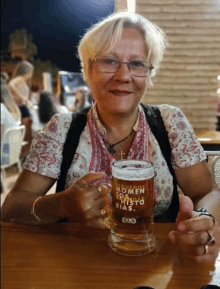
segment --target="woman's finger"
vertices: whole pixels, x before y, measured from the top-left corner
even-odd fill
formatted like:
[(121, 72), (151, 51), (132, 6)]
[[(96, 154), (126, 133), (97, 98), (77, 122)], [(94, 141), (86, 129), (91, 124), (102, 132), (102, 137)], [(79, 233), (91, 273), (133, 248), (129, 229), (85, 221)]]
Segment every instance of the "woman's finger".
[(88, 184), (88, 185), (92, 183), (93, 182), (97, 181), (101, 179), (105, 176), (105, 173), (103, 172), (91, 172), (93, 171), (90, 172), (78, 179), (75, 183), (84, 185)]
[(181, 246), (185, 245), (183, 244), (192, 245), (202, 245), (206, 243), (210, 238), (210, 236), (213, 237), (215, 237), (215, 232), (211, 230), (209, 231), (205, 231), (193, 232), (183, 233), (176, 231), (171, 232), (171, 239), (175, 239), (175, 243), (177, 244), (177, 243)]
[(96, 219), (88, 220), (86, 223), (87, 226), (99, 229), (107, 229), (106, 225), (103, 223), (103, 219), (101, 218), (94, 218)]
[(202, 231), (211, 230), (213, 227), (213, 222), (212, 218), (204, 215), (201, 216), (187, 220), (178, 224), (177, 227), (178, 230), (183, 231), (194, 232), (198, 231)]
[(96, 200), (97, 199), (101, 197), (106, 196), (109, 192), (110, 189), (107, 185), (101, 184), (97, 186), (96, 187), (97, 191), (96, 192), (94, 196)]
[(95, 201), (94, 205), (86, 214), (85, 218), (88, 219), (99, 218), (103, 218), (103, 208), (105, 211), (105, 216), (109, 215), (111, 211), (111, 206), (110, 208), (109, 202), (110, 202), (107, 196), (100, 198)]
[(216, 248), (210, 246), (204, 245), (206, 244), (198, 245), (190, 245), (186, 244), (183, 246), (181, 246), (181, 252), (183, 252), (192, 256), (202, 256), (208, 254), (213, 254), (216, 250)]
[(203, 246), (204, 254), (202, 255), (195, 255), (191, 254), (188, 252), (182, 252), (181, 254), (186, 258), (198, 263), (213, 263), (216, 259), (218, 257), (219, 251), (219, 247), (217, 247), (212, 249), (208, 248), (208, 252), (206, 251), (205, 246)]

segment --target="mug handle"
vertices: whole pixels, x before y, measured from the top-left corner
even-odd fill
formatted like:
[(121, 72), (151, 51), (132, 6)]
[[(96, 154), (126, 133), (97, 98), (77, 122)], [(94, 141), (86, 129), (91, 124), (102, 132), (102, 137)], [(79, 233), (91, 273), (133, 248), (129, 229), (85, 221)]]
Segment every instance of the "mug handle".
[[(108, 197), (110, 200), (111, 201), (112, 201), (112, 197), (111, 192), (112, 185), (110, 181), (109, 182), (105, 180), (102, 180), (104, 181), (99, 184), (100, 187), (104, 187), (106, 188), (107, 186), (108, 192)], [(102, 223), (108, 228), (111, 229), (111, 213), (110, 215), (105, 217), (105, 218), (102, 219)]]

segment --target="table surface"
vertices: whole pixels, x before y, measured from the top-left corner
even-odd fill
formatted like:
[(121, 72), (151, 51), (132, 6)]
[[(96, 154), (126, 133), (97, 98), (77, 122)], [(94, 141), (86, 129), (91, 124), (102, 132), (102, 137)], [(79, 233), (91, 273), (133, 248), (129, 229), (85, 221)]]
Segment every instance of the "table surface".
[(201, 144), (219, 144), (220, 146), (220, 132), (216, 131), (206, 130), (208, 131), (202, 131), (196, 132), (197, 139), (199, 140)]
[(129, 257), (117, 254), (109, 248), (107, 242), (108, 230), (102, 231), (84, 227), (78, 224), (59, 224), (35, 226), (10, 223), (2, 223), (2, 289), (71, 289), (101, 289), (105, 288), (124, 289), (132, 289), (137, 286), (145, 285), (158, 289), (198, 289), (207, 284), (211, 284), (220, 285), (220, 254), (214, 265), (196, 264), (190, 261), (181, 260), (176, 250), (167, 237), (168, 232), (174, 229), (174, 224), (155, 224), (155, 232), (157, 240), (157, 250), (147, 255), (139, 257)]

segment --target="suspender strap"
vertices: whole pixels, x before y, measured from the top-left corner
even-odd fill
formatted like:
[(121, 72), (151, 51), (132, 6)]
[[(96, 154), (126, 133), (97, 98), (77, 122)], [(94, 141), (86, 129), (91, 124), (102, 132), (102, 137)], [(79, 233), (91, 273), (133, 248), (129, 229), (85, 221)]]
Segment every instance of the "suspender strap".
[(82, 132), (85, 127), (87, 120), (87, 114), (90, 108), (91, 107), (84, 109), (78, 113), (73, 113), (72, 116), (72, 121), (69, 129), (67, 135), (65, 143), (63, 148), (63, 152), (62, 153), (63, 157), (61, 165), (60, 175), (58, 179), (57, 184), (56, 192), (60, 192), (64, 190), (67, 173), (72, 163), (75, 153), (76, 150), (79, 143), (79, 140)]
[[(86, 124), (87, 120), (87, 114), (90, 108), (91, 107), (89, 107), (77, 113), (73, 113), (72, 116), (72, 120), (67, 135), (66, 140), (64, 144), (62, 155), (63, 157), (61, 165), (60, 175), (57, 182), (56, 192), (62, 192), (65, 188), (65, 183), (67, 174), (70, 167), (72, 163), (79, 141), (81, 134)], [(63, 218), (59, 220), (58, 219), (57, 223), (66, 223), (68, 222), (68, 218)]]
[(177, 188), (177, 183), (174, 171), (171, 162), (171, 149), (168, 137), (168, 134), (165, 126), (159, 109), (157, 106), (147, 105), (142, 104), (148, 123), (152, 132), (157, 140), (163, 155), (167, 163), (170, 172), (173, 177), (173, 197), (170, 205), (167, 211), (163, 217), (158, 219), (155, 219), (156, 222), (175, 222), (179, 209), (179, 198)]

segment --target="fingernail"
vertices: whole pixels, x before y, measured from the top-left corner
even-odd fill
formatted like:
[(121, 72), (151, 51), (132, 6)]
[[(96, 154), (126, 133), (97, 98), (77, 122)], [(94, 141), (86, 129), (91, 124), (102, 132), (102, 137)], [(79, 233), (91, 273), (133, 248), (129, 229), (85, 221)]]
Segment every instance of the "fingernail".
[(185, 231), (186, 230), (186, 226), (185, 225), (180, 223), (178, 226), (178, 229), (181, 231)]

